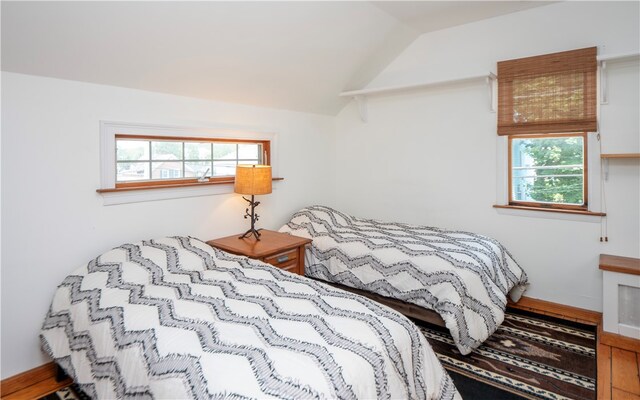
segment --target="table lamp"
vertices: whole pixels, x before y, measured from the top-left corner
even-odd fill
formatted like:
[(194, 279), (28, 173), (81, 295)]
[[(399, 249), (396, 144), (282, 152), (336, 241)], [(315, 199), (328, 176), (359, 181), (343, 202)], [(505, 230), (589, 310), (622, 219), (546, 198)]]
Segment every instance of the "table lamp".
[(251, 228), (238, 238), (243, 239), (253, 234), (257, 240), (260, 240), (260, 232), (255, 229), (255, 222), (260, 218), (255, 212), (255, 208), (261, 203), (255, 201), (254, 195), (268, 194), (272, 192), (272, 173), (271, 166), (267, 165), (237, 165), (236, 172), (234, 189), (235, 193), (246, 195), (251, 195), (251, 200), (243, 196), (243, 199), (249, 202), (249, 206), (245, 211), (244, 219), (251, 218)]

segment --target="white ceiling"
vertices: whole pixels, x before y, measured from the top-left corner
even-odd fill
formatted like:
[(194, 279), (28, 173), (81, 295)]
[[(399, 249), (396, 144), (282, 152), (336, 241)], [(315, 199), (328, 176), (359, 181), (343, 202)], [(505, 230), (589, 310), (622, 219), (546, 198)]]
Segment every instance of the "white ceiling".
[(18, 2), (2, 1), (2, 70), (146, 90), (230, 102), (324, 114), (334, 115), (349, 101), (338, 97), (338, 92), (362, 86), (374, 77), (421, 33), (547, 4), (543, 2), (476, 1), (456, 2), (409, 2), (399, 1), (377, 2), (167, 2), (163, 1), (143, 2)]

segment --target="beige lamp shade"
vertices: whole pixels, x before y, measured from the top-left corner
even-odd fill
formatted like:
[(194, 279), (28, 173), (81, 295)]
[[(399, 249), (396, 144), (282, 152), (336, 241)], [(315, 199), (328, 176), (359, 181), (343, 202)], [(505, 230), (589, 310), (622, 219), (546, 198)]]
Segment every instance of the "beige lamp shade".
[(272, 175), (271, 166), (267, 165), (237, 165), (236, 171), (234, 191), (239, 194), (252, 195), (268, 194), (272, 192)]

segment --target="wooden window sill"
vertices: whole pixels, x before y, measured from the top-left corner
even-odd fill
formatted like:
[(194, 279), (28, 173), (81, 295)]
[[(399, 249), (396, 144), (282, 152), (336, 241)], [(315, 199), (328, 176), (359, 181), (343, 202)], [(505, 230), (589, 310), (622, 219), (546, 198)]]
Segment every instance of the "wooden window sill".
[[(213, 185), (219, 185), (234, 184), (234, 178), (226, 180), (220, 180), (204, 182), (194, 182), (186, 183), (166, 184), (153, 185), (137, 186), (132, 186), (115, 188), (97, 189), (96, 192), (99, 193), (111, 193), (131, 191), (162, 189), (176, 188), (197, 187)], [(280, 181), (285, 179), (283, 178), (275, 177), (271, 179), (274, 181)]]
[(509, 209), (517, 210), (536, 211), (558, 213), (571, 214), (576, 215), (599, 216), (606, 216), (606, 213), (599, 212), (595, 212), (583, 210), (565, 209), (552, 208), (532, 207), (525, 206), (507, 205), (493, 205), (494, 208)]

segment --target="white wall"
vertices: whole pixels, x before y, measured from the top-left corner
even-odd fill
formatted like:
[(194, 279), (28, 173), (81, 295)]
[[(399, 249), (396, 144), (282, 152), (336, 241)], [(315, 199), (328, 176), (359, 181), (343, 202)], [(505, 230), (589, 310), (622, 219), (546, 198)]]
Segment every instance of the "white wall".
[[(336, 192), (350, 194), (336, 198), (339, 208), (354, 215), (473, 231), (493, 236), (504, 244), (528, 273), (531, 283), (527, 296), (594, 310), (602, 310), (602, 280), (598, 265), (598, 254), (607, 253), (638, 257), (640, 253), (640, 206), (639, 166), (637, 160), (612, 161), (606, 189), (608, 205), (609, 243), (600, 244), (600, 218), (582, 217), (582, 221), (550, 219), (555, 214), (529, 212), (533, 216), (513, 215), (491, 208), (496, 202), (496, 161), (497, 157), (496, 114), (489, 111), (489, 92), (483, 81), (478, 81), (368, 98), (368, 124), (360, 121), (356, 105), (352, 103), (337, 117), (336, 162), (338, 169)], [(496, 61), (599, 45), (600, 55), (639, 52), (639, 3), (564, 2), (422, 35), (368, 86), (375, 87), (425, 82), (496, 72)], [(640, 152), (638, 62), (633, 63), (609, 64), (609, 104), (602, 106), (600, 122), (604, 152)]]
[(246, 231), (249, 222), (242, 218), (246, 203), (239, 195), (231, 194), (108, 206), (103, 206), (101, 196), (94, 191), (100, 186), (99, 155), (99, 121), (104, 120), (184, 126), (216, 126), (220, 124), (276, 131), (278, 135), (279, 172), (285, 181), (276, 183), (272, 194), (259, 197), (259, 227), (277, 229), (298, 209), (311, 203), (329, 203), (330, 197), (335, 120), (330, 117), (220, 103), (162, 94), (2, 72), (2, 336), (2, 379), (49, 361), (41, 354), (38, 333), (56, 287), (70, 272), (106, 250), (123, 243), (167, 235), (192, 235), (205, 240)]

